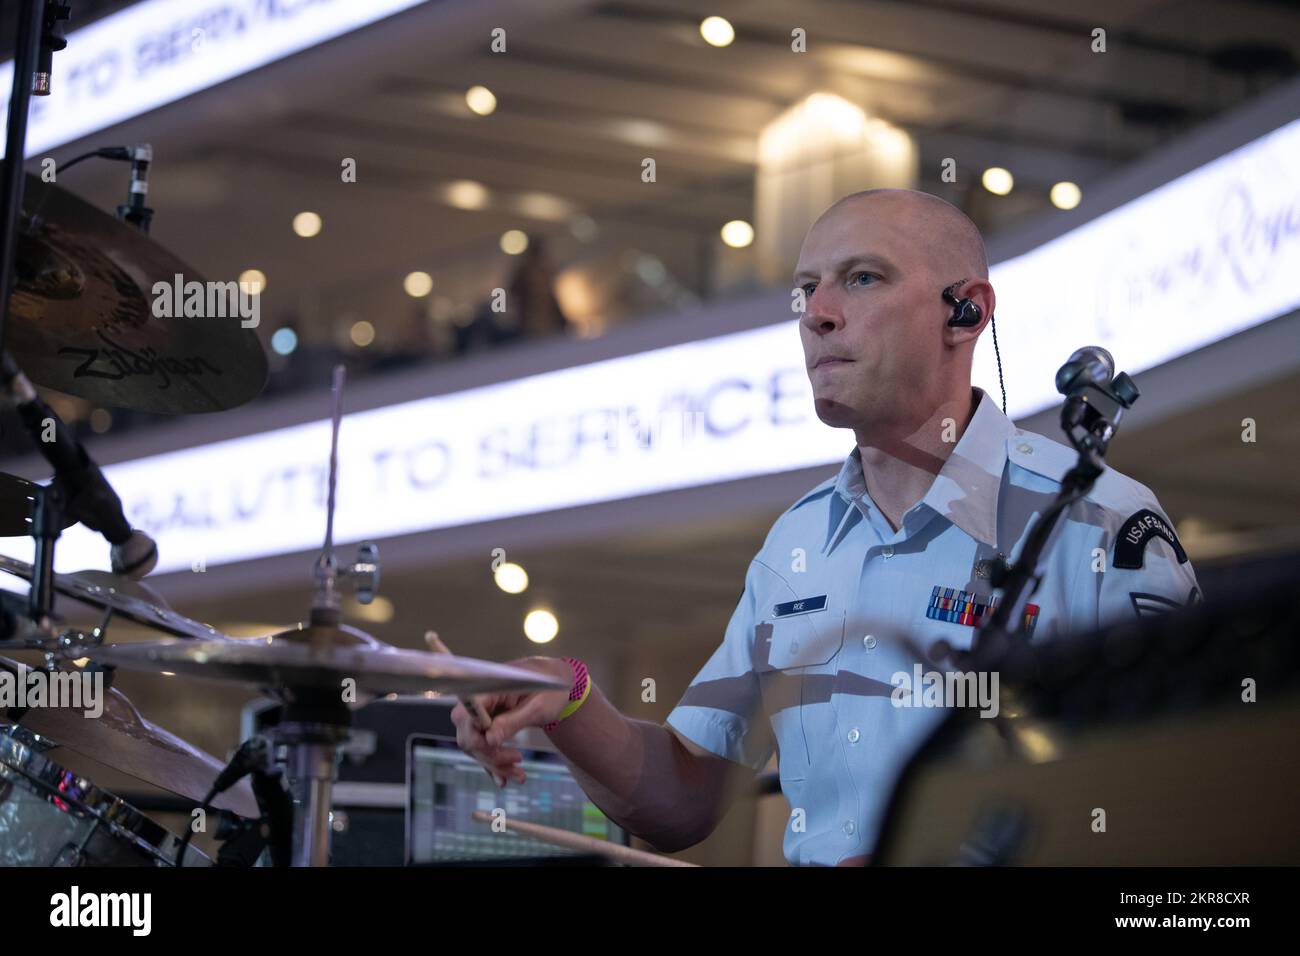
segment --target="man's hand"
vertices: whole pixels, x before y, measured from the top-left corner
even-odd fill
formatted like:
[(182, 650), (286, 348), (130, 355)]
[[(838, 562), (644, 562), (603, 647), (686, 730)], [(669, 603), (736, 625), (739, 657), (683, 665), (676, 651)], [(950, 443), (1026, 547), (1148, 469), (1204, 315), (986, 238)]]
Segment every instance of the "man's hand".
[(522, 784), (527, 776), (518, 765), (523, 756), (520, 750), (503, 746), (505, 741), (524, 728), (539, 727), (556, 719), (567, 703), (573, 672), (570, 664), (559, 658), (533, 656), (508, 662), (509, 666), (535, 671), (565, 682), (565, 690), (486, 693), (473, 696), (492, 718), (492, 725), (485, 733), (476, 727), (472, 716), (460, 702), (452, 709), (451, 717), (456, 727), (458, 746), (482, 765), (499, 788), (503, 787), (508, 778)]

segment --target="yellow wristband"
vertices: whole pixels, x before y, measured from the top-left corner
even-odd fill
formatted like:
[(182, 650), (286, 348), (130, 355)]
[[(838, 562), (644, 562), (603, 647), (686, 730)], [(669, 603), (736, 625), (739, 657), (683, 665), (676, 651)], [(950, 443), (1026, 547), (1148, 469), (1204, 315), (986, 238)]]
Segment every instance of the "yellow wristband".
[(589, 695), (592, 683), (588, 675), (584, 690), (579, 698), (569, 702), (561, 712), (557, 718), (557, 722), (566, 718), (576, 712)]

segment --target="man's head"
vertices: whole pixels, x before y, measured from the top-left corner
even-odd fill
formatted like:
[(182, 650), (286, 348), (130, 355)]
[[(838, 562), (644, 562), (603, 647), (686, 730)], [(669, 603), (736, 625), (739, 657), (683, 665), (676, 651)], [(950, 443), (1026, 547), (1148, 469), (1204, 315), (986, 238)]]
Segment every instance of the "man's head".
[[(793, 282), (807, 297), (800, 330), (818, 416), (828, 425), (851, 428), (868, 435), (875, 427), (914, 424), (924, 420), (939, 404), (968, 396), (974, 345), (996, 306), (983, 241), (976, 226), (956, 207), (930, 194), (906, 189), (878, 189), (852, 194), (835, 203), (813, 225), (803, 243)], [(982, 318), (977, 325), (965, 328), (947, 326), (954, 307), (943, 299), (942, 290), (964, 279), (953, 291), (958, 298), (969, 297), (979, 306)], [(830, 357), (846, 360), (817, 365)]]

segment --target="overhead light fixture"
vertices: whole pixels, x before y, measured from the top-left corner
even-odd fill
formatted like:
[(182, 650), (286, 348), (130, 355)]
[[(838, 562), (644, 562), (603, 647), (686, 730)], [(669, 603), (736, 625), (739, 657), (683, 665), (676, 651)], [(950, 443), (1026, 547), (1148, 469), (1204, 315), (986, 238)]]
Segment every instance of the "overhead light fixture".
[(319, 234), (322, 227), (322, 219), (317, 213), (310, 211), (299, 212), (294, 218), (292, 225), (295, 233), (299, 236), (305, 238), (310, 238)]
[(996, 195), (1003, 196), (1009, 194), (1014, 186), (1014, 179), (1011, 173), (1003, 167), (990, 167), (983, 172), (982, 179), (982, 184), (987, 191)]
[(479, 116), (487, 116), (495, 111), (497, 103), (495, 95), (486, 87), (479, 85), (474, 85), (467, 90), (465, 96), (466, 103), (470, 110)]
[(744, 220), (733, 220), (728, 222), (721, 228), (720, 233), (723, 242), (728, 246), (734, 248), (743, 248), (749, 246), (754, 240), (754, 231), (752, 225)]
[(726, 47), (734, 41), (735, 32), (731, 23), (723, 17), (717, 16), (710, 16), (701, 21), (699, 28), (700, 34), (706, 42), (715, 47)]
[(258, 269), (248, 269), (241, 272), (238, 278), (241, 290), (250, 295), (260, 295), (266, 287), (266, 275)]
[(479, 210), (487, 207), (490, 197), (490, 191), (481, 183), (470, 180), (457, 180), (448, 184), (443, 192), (447, 202), (454, 207), (464, 210)]
[(366, 320), (359, 320), (352, 325), (349, 333), (351, 341), (357, 346), (363, 348), (368, 347), (375, 340), (375, 330), (372, 324)]
[(528, 248), (528, 237), (522, 230), (512, 229), (503, 233), (500, 239), (500, 249), (510, 255), (519, 255)]
[(403, 286), (406, 293), (413, 298), (421, 298), (428, 295), (432, 290), (434, 283), (432, 278), (428, 273), (421, 271), (413, 271), (406, 276), (403, 282)]
[(547, 610), (537, 609), (528, 613), (524, 621), (524, 628), (525, 636), (534, 643), (543, 644), (552, 641), (558, 633), (558, 621), (554, 614)]
[(519, 194), (514, 205), (518, 212), (529, 217), (548, 221), (561, 222), (570, 218), (575, 211), (571, 203), (567, 200), (549, 193), (533, 191)]
[(1062, 181), (1053, 185), (1050, 191), (1050, 200), (1058, 209), (1069, 210), (1078, 206), (1081, 200), (1081, 190), (1074, 182)]
[(494, 572), (494, 583), (503, 591), (510, 594), (518, 594), (527, 589), (529, 581), (528, 576), (524, 568), (517, 563), (507, 562), (500, 565)]

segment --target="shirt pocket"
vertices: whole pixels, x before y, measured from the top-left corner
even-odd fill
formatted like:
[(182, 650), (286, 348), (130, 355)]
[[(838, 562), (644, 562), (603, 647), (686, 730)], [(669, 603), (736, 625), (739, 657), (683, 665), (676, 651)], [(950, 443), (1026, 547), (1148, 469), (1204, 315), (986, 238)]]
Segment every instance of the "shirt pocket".
[(818, 750), (818, 742), (824, 734), (816, 729), (834, 719), (830, 697), (834, 676), (834, 662), (843, 645), (847, 611), (842, 607), (828, 606), (825, 610), (775, 617), (775, 604), (799, 599), (800, 595), (782, 581), (783, 587), (770, 589), (758, 609), (764, 616), (755, 627), (754, 668), (758, 677), (764, 704), (779, 750), (780, 773), (784, 781), (804, 780)]
[(843, 642), (846, 612), (834, 599), (834, 595), (826, 594), (827, 604), (825, 609), (777, 616), (777, 606), (806, 598), (819, 597), (816, 585), (800, 583), (805, 593), (800, 593), (783, 577), (764, 565), (759, 565), (764, 572), (756, 606), (758, 622), (755, 629), (754, 664), (757, 672), (787, 671), (829, 663), (839, 653)]
[(828, 606), (826, 610), (781, 618), (768, 618), (763, 622), (770, 625), (769, 647), (766, 662), (769, 670), (787, 671), (827, 664), (840, 652), (843, 644), (845, 621), (845, 610)]

